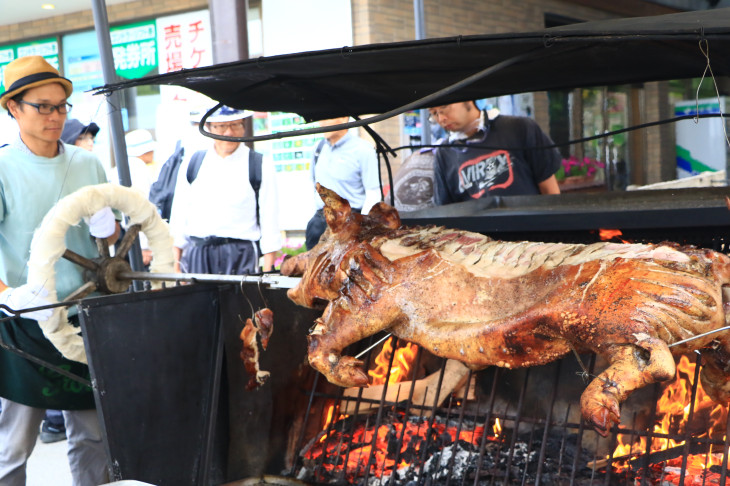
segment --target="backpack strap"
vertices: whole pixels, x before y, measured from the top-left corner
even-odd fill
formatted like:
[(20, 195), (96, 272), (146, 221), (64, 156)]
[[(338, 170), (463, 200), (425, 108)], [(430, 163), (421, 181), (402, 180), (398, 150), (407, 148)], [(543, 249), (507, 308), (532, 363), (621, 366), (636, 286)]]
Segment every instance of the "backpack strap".
[(313, 156), (313, 165), (316, 165), (317, 162), (323, 147), (326, 140), (325, 138), (322, 138), (319, 142), (315, 149)]
[(263, 156), (261, 153), (250, 150), (249, 153), (249, 181), (255, 193), (256, 209), (256, 221), (260, 228), (260, 215), (259, 194), (259, 190), (261, 185)]
[(316, 181), (315, 172), (315, 167), (323, 147), (327, 139), (322, 138), (317, 145), (314, 151), (310, 170), (310, 174), (313, 185)]
[(186, 177), (189, 184), (190, 184), (196, 179), (206, 153), (206, 150), (196, 151), (191, 158), (187, 168)]

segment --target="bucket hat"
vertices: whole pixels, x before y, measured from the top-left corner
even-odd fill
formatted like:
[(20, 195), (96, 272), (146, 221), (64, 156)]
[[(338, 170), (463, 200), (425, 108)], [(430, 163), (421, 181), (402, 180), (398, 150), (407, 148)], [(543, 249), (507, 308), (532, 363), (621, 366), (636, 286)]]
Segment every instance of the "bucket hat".
[(86, 133), (90, 133), (94, 138), (100, 130), (98, 125), (92, 122), (87, 125), (85, 125), (77, 119), (70, 119), (66, 121), (61, 137), (61, 140), (66, 143), (73, 145), (80, 136)]
[(225, 122), (238, 120), (247, 118), (253, 115), (253, 111), (247, 110), (241, 110), (229, 107), (224, 105), (213, 113), (207, 118), (206, 122)]
[(132, 157), (138, 157), (156, 149), (156, 143), (153, 138), (151, 133), (147, 130), (143, 129), (136, 129), (126, 134), (125, 139), (127, 150), (127, 154)]
[(73, 90), (73, 86), (70, 80), (60, 76), (59, 72), (41, 56), (27, 56), (16, 59), (5, 66), (3, 80), (6, 91), (0, 95), (0, 106), (7, 110), (7, 101), (16, 95), (28, 89), (51, 83), (58, 83), (62, 85), (68, 98)]

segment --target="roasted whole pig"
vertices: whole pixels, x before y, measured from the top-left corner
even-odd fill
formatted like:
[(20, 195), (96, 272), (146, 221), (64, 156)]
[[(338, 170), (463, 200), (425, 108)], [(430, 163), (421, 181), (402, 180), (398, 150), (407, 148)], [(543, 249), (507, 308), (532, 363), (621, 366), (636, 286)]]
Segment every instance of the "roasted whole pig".
[[(611, 365), (589, 384), (581, 396), (582, 415), (603, 435), (620, 419), (620, 405), (635, 388), (675, 377), (674, 355), (701, 349), (705, 363), (701, 377), (703, 388), (716, 402), (727, 403), (730, 399), (730, 350), (727, 331), (704, 334), (727, 325), (728, 287), (730, 283), (730, 258), (714, 251), (672, 244), (623, 244), (617, 243), (573, 244), (497, 241), (479, 234), (436, 227), (402, 227), (396, 209), (379, 202), (366, 217), (351, 211), (347, 202), (328, 189), (318, 186), (328, 227), (317, 247), (285, 262), (281, 272), (288, 275), (302, 274), (301, 282), (287, 294), (297, 304), (308, 307), (327, 306), (309, 336), (308, 361), (332, 383), (342, 386), (367, 386), (368, 378), (359, 359), (340, 355), (346, 346), (384, 329), (439, 356), (458, 360), (475, 370), (491, 365), (512, 368), (546, 364), (572, 351), (591, 351), (606, 358)], [(702, 335), (670, 349), (669, 345)]]

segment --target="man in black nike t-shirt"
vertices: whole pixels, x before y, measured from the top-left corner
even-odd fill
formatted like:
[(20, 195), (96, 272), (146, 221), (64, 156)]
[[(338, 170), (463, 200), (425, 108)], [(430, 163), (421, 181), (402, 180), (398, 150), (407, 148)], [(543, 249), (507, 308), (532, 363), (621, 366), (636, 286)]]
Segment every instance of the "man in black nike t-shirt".
[(441, 205), (494, 195), (560, 194), (559, 188), (554, 174), (560, 168), (561, 156), (556, 148), (546, 149), (540, 148), (553, 145), (552, 140), (543, 132), (534, 120), (524, 117), (501, 115), (479, 110), (473, 101), (468, 101), (430, 108), (431, 121), (439, 123), (449, 134), (448, 144), (458, 144), (462, 146), (445, 146), (437, 148), (434, 166), (434, 200), (437, 205)]

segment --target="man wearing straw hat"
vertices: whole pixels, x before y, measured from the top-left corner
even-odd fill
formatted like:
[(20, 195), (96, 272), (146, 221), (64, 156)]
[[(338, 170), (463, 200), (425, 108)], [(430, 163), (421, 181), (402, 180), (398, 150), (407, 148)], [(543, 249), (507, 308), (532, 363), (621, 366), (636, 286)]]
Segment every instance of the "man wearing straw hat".
[[(33, 231), (58, 200), (82, 187), (106, 182), (105, 171), (96, 156), (81, 148), (59, 141), (71, 106), (67, 101), (72, 92), (72, 84), (39, 55), (17, 58), (4, 69), (4, 91), (0, 96), (0, 104), (17, 122), (20, 132), (15, 140), (0, 150), (0, 310), (13, 316), (11, 309), (20, 310), (46, 305), (48, 292), (41, 286), (27, 284), (27, 265)], [(4, 486), (23, 486), (26, 481), (26, 463), (35, 445), (46, 408), (63, 410), (68, 434), (68, 456), (74, 486), (95, 486), (107, 482), (106, 456), (91, 389), (41, 365), (0, 348), (0, 484)], [(22, 313), (20, 317), (0, 323), (0, 337), (4, 343), (89, 380), (90, 373), (86, 365), (65, 359), (45, 337), (37, 321), (45, 321), (50, 317), (51, 309)], [(118, 227), (111, 209), (105, 208), (89, 218), (88, 223), (69, 228), (66, 237), (67, 247), (90, 258), (99, 254), (90, 236), (114, 239), (118, 234)], [(62, 259), (55, 266), (57, 293), (59, 302), (84, 282), (79, 267)], [(75, 307), (68, 310), (70, 315), (76, 311)]]

